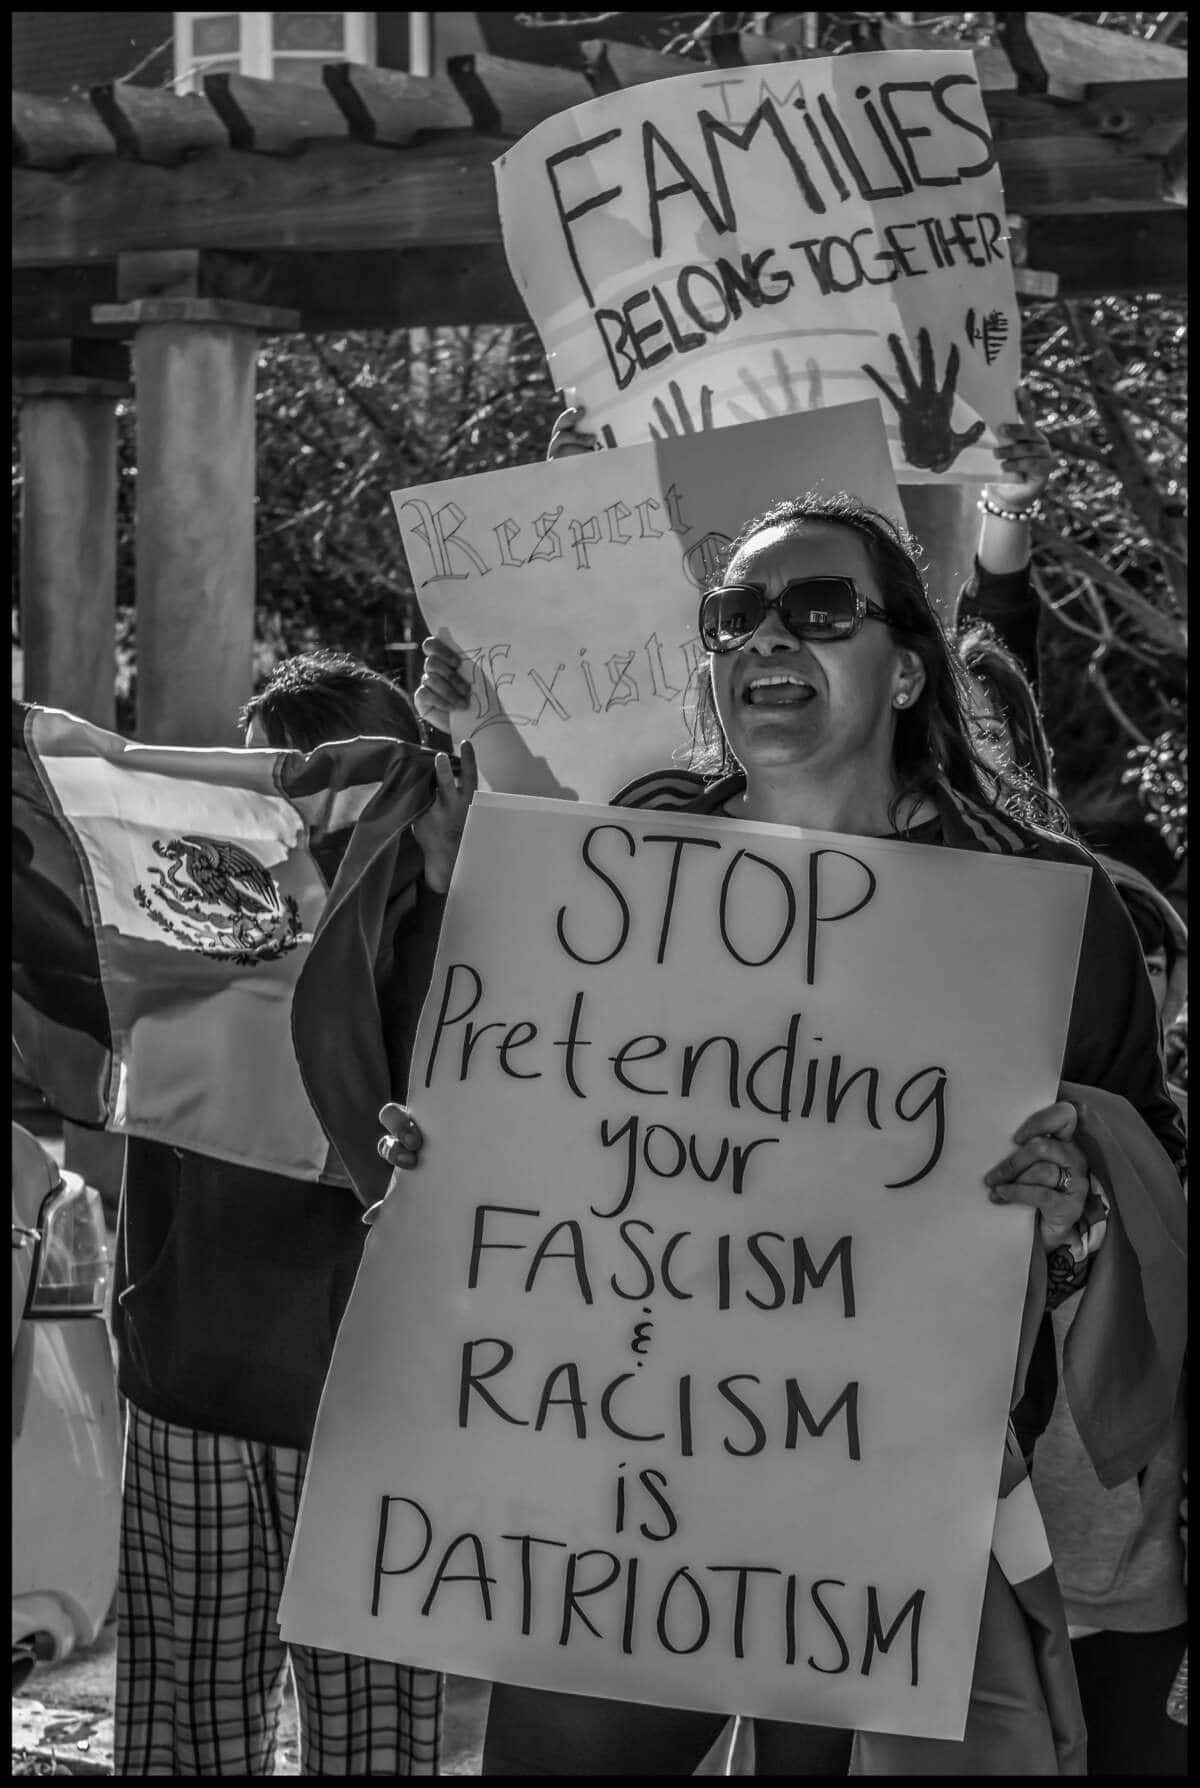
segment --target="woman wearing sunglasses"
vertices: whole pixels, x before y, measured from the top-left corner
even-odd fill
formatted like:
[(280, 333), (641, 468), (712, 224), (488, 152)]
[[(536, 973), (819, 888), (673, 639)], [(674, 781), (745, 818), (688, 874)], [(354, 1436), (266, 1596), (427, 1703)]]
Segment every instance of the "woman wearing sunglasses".
[[(1086, 1282), (1104, 1236), (1112, 1236), (1106, 1270), (1095, 1277), (1091, 1335), (1105, 1334), (1106, 1312), (1137, 1366), (1113, 1396), (1094, 1372), (1083, 1426), (1107, 1437), (1110, 1454), (1096, 1468), (1136, 1472), (1169, 1418), (1180, 1361), (1162, 1307), (1179, 1296), (1174, 1256), (1130, 1245), (1123, 1218), (1135, 1212), (1134, 1234), (1158, 1235), (1183, 1137), (1157, 1064), (1154, 1004), (1133, 931), (1110, 882), (1081, 849), (1064, 838), (1014, 822), (1001, 808), (1009, 770), (989, 773), (972, 744), (964, 674), (932, 607), (905, 538), (885, 519), (845, 496), (782, 503), (749, 524), (733, 544), (721, 583), (702, 597), (697, 625), (710, 659), (699, 690), (693, 776), (663, 771), (622, 790), (618, 802), (942, 846), (1088, 864), (1094, 871), (1063, 1072), (1073, 1094), (1028, 1117), (1015, 1133), (1012, 1153), (982, 1173), (978, 1196), (1034, 1207), (1040, 1236), (1021, 1355), (1028, 1367), (1013, 1406), (1011, 1455), (1018, 1477), (1054, 1401), (1056, 1366), (1045, 1345), (1045, 1307)], [(961, 1744), (859, 1734), (854, 1774), (1085, 1774), (1083, 1733), (1061, 1606), (1041, 1630), (995, 1563), (989, 1573), (967, 1733)], [(720, 1717), (495, 1685), (484, 1756), (484, 1774), (685, 1774), (693, 1772), (721, 1728)], [(757, 1774), (847, 1774), (853, 1734), (783, 1722), (756, 1723)], [(470, 693), (449, 647), (431, 640), (417, 705), (424, 718), (441, 726)], [(1112, 1096), (1136, 1128), (1147, 1165), (1141, 1175), (1111, 1165), (1091, 1124), (1092, 1103)], [(380, 1150), (396, 1169), (416, 1167), (422, 1135), (407, 1110), (386, 1106)]]

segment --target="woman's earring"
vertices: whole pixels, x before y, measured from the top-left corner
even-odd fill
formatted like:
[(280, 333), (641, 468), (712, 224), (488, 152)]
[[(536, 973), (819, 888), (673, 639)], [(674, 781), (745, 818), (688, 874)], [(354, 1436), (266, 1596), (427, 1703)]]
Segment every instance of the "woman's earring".
[(894, 698), (894, 705), (898, 707), (905, 706), (908, 700), (908, 694), (904, 691), (899, 691)]

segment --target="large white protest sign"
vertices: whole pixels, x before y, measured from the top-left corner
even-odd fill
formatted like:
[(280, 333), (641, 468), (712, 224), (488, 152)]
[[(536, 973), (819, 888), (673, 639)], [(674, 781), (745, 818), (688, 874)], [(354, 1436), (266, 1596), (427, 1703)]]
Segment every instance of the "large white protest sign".
[(319, 1647), (618, 1699), (953, 1738), (963, 1731), (1030, 1253), (1032, 1213), (989, 1203), (981, 1175), (1008, 1151), (1016, 1124), (1056, 1093), (1087, 890), (1085, 869), (702, 818), (483, 795), (472, 805), (414, 1057), (409, 1099), (426, 1136), (422, 1165), (389, 1201), (369, 1240), (321, 1403), (281, 1616), (284, 1638)]
[(881, 395), (895, 463), (904, 481), (994, 476), (993, 429), (1015, 418), (1020, 329), (996, 153), (970, 51), (875, 53), (737, 69), (715, 68), (606, 95), (540, 123), (495, 165), (509, 266), (545, 345), (554, 380), (587, 403), (589, 425), (620, 444)]
[(462, 478), (392, 494), (416, 594), (428, 623), (464, 651), (473, 691), (470, 708), (451, 717), (476, 748), (485, 784), (495, 790), (606, 801), (626, 782), (686, 754), (693, 679), (705, 657), (695, 629), (700, 591), (743, 523), (779, 498), (849, 490), (901, 523), (903, 515), (876, 402), (864, 402), (819, 416), (797, 415), (739, 429), (734, 436), (702, 435)]

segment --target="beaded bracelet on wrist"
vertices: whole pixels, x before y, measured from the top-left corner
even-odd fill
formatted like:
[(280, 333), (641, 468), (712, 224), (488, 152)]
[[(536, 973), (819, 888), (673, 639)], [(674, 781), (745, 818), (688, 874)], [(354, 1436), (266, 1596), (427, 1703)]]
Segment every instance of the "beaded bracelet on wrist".
[(1041, 501), (1036, 501), (1027, 508), (1022, 510), (1008, 509), (998, 504), (985, 493), (977, 501), (977, 509), (982, 513), (1013, 522), (1027, 522), (1041, 516)]

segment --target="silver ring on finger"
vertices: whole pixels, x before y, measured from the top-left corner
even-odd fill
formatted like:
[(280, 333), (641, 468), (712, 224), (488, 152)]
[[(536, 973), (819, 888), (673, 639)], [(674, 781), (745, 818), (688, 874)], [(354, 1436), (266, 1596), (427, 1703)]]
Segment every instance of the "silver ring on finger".
[(1057, 1183), (1055, 1189), (1059, 1194), (1067, 1194), (1070, 1190), (1073, 1176), (1071, 1170), (1065, 1165), (1057, 1164)]

